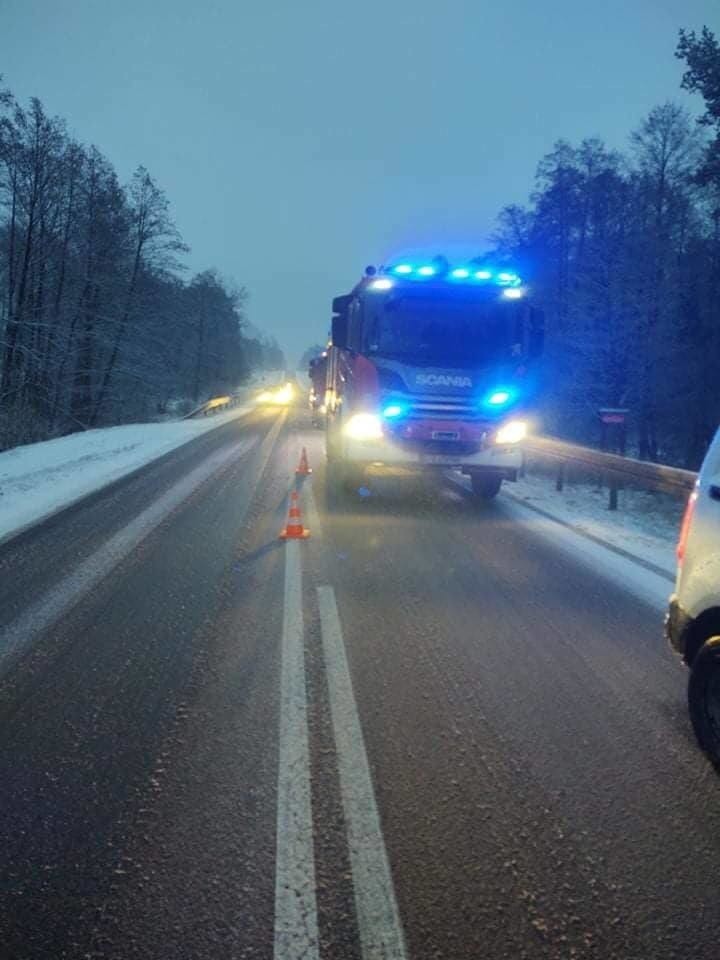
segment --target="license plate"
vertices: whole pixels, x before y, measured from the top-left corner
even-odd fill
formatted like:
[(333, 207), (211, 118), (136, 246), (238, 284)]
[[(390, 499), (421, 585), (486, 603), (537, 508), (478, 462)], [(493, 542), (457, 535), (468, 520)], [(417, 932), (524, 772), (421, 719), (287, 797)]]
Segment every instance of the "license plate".
[(420, 454), (420, 463), (439, 464), (450, 464), (459, 462), (459, 459), (451, 456), (439, 454)]
[(459, 440), (459, 431), (433, 431), (431, 435), (433, 440), (440, 441), (454, 441)]

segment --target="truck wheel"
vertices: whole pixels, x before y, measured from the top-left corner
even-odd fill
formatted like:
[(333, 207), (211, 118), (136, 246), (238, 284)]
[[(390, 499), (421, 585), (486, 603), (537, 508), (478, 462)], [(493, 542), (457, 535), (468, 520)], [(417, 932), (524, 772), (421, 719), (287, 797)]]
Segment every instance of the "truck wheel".
[(344, 463), (342, 466), (342, 477), (341, 482), (344, 489), (347, 494), (356, 494), (360, 488), (364, 486), (366, 481), (365, 472), (362, 468), (350, 463)]
[(691, 721), (699, 744), (716, 766), (720, 767), (720, 635), (710, 638), (701, 648), (692, 663), (688, 687), (688, 702)]
[(484, 500), (490, 500), (497, 496), (500, 490), (502, 482), (502, 477), (491, 473), (487, 473), (475, 471), (470, 474), (472, 489), (474, 495)]
[(365, 474), (363, 469), (343, 461), (335, 459), (328, 459), (328, 482), (336, 496), (342, 496), (346, 497), (356, 493), (365, 483)]

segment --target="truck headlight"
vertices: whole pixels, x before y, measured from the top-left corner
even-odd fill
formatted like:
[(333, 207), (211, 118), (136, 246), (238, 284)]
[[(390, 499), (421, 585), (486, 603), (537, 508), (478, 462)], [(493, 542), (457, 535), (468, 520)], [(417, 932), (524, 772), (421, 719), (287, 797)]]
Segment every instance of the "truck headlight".
[(368, 413), (357, 413), (352, 415), (344, 426), (343, 431), (346, 436), (352, 439), (361, 440), (378, 440), (383, 437), (382, 426), (380, 419), (377, 415)]
[(495, 436), (495, 443), (501, 445), (520, 443), (526, 437), (528, 432), (528, 426), (526, 422), (521, 420), (511, 420), (502, 425), (498, 430)]

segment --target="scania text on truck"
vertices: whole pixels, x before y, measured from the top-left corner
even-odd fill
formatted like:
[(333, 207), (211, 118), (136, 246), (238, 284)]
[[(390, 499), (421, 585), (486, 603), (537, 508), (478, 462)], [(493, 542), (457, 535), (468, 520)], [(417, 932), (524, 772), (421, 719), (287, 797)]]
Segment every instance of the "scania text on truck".
[(516, 272), (477, 262), (452, 267), (443, 257), (423, 262), (401, 260), (378, 270), (371, 267), (350, 293), (334, 298), (331, 343), (328, 354), (326, 405), (326, 447), (329, 466), (337, 482), (347, 489), (359, 489), (369, 472), (397, 472), (459, 469), (470, 477), (473, 493), (488, 500), (498, 494), (503, 480), (515, 480), (521, 463), (522, 447), (538, 389), (538, 359), (543, 351), (544, 325), (542, 312), (530, 305), (526, 288)]

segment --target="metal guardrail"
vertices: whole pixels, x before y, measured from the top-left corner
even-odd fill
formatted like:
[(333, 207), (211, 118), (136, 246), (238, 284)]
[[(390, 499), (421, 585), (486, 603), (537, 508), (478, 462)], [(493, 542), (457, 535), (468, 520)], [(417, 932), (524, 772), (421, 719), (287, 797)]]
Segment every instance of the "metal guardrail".
[(229, 395), (227, 396), (213, 398), (205, 402), (182, 417), (183, 420), (190, 419), (196, 416), (203, 415), (229, 407), (232, 403), (236, 402), (238, 398)]
[(666, 493), (680, 497), (688, 495), (695, 486), (697, 474), (688, 470), (603, 452), (590, 448), (548, 437), (531, 437), (524, 444), (526, 454), (550, 459), (558, 463), (558, 475), (556, 481), (556, 489), (561, 492), (564, 482), (564, 469), (566, 464), (574, 464), (599, 473), (607, 480), (609, 491), (609, 509), (617, 509), (617, 492), (624, 482), (633, 484), (644, 489)]

